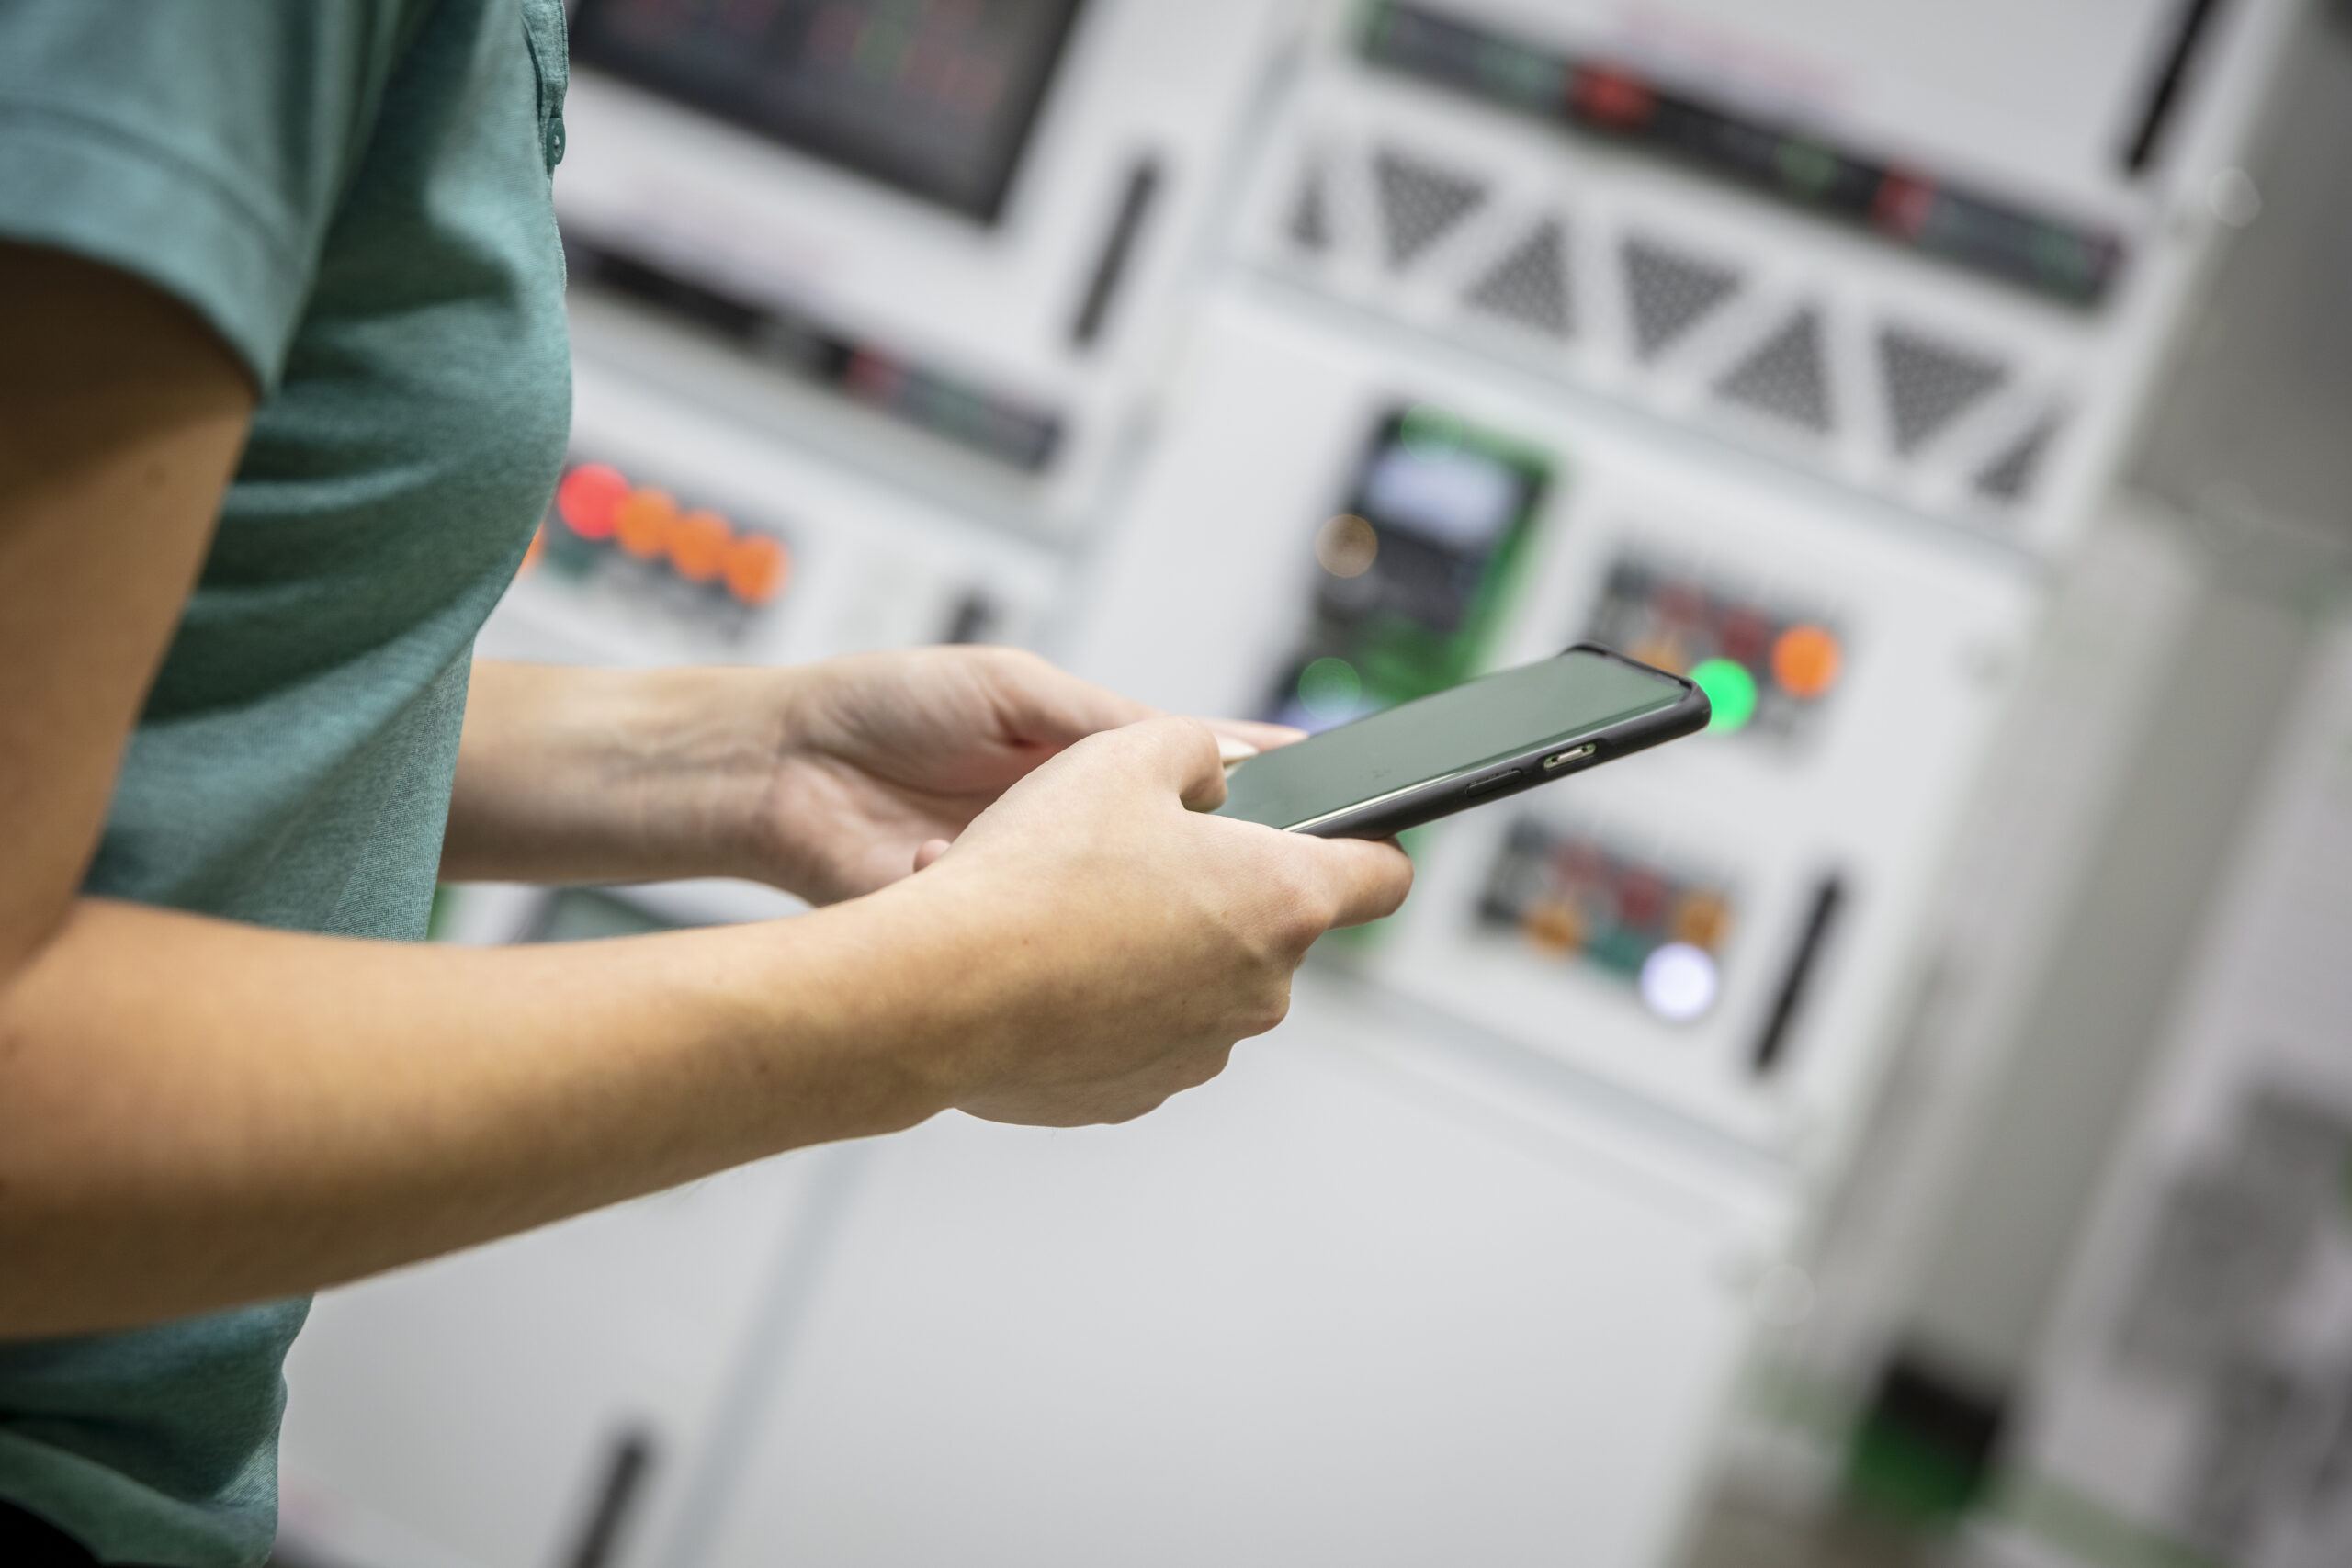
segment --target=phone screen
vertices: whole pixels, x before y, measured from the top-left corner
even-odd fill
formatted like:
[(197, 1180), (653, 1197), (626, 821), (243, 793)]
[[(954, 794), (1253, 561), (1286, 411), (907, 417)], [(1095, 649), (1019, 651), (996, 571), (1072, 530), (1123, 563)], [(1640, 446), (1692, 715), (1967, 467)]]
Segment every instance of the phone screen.
[(1664, 676), (1589, 650), (1578, 649), (1476, 680), (1328, 730), (1250, 759), (1234, 771), (1221, 814), (1287, 829), (1393, 793), (1673, 707), (1683, 699), (1684, 688)]

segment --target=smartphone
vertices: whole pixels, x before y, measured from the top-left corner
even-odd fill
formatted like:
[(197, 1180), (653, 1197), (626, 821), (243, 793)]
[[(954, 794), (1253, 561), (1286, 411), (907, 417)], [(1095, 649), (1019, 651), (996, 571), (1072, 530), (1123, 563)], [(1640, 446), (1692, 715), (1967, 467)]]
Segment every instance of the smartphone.
[(1597, 644), (1580, 643), (1554, 657), (1485, 676), (1329, 729), (1249, 759), (1233, 769), (1221, 815), (1317, 836), (1381, 838), (1492, 800), (1499, 799), (1703, 728), (1712, 713), (1707, 697), (1693, 682), (1626, 658)]

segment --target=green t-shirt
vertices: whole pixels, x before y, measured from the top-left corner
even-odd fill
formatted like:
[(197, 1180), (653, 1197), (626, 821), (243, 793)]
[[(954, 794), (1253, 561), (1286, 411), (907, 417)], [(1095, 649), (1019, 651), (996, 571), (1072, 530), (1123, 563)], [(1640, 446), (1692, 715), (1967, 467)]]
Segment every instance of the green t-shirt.
[[(565, 70), (561, 0), (178, 0), (164, 6), (87, 0), (10, 0), (0, 7), (0, 237), (73, 251), (141, 276), (193, 307), (243, 359), (264, 395), (210, 553), (130, 744), (87, 890), (276, 927), (413, 941), (424, 934), (476, 631), (514, 571), (560, 465), (569, 418), (569, 368), (549, 177), (560, 152)], [(123, 1333), (0, 1344), (0, 1496), (53, 1521), (108, 1560), (200, 1568), (260, 1563), (274, 1534), (281, 1360), (308, 1305), (298, 1300)]]

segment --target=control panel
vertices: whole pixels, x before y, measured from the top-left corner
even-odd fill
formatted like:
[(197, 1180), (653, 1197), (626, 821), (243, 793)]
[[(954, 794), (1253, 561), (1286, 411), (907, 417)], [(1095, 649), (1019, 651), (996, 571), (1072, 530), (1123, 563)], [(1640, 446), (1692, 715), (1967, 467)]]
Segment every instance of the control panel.
[[(2003, 705), (2211, 245), (2212, 186), (2245, 134), (2291, 7), (2247, 4), (1670, 0), (579, 0), (558, 209), (571, 269), (576, 400), (572, 452), (527, 564), (480, 640), (483, 656), (625, 664), (791, 663), (861, 649), (973, 640), (1022, 645), (1163, 709), (1324, 727), (1589, 639), (1690, 676), (1713, 705), (1710, 731), (1413, 832), (1418, 886), (1399, 916), (1324, 944), (1279, 1038), (1241, 1046), (1228, 1077), (1128, 1129), (1031, 1134), (950, 1116), (873, 1146), (824, 1151), (323, 1300), (293, 1369), (288, 1545), (347, 1566), (939, 1562), (1558, 1561), (1659, 1568), (1704, 1471), (1735, 1369), (1806, 1206), (1833, 1188), (1909, 982), (1926, 906)], [(546, 940), (789, 912), (780, 894), (690, 884), (600, 893), (472, 888), (454, 896), (456, 940)]]
[(1128, 440), (1267, 62), (1286, 28), (1283, 8), (1246, 0), (1174, 6), (1125, 0), (764, 0), (728, 5), (583, 0), (572, 20), (575, 68), (566, 110), (571, 144), (556, 192), (576, 294), (575, 330), (634, 368), (740, 418), (752, 412), (683, 369), (670, 340), (680, 336), (755, 372), (777, 397), (764, 423), (874, 471), (953, 493), (958, 509), (1046, 537), (1066, 536), (1093, 512)]

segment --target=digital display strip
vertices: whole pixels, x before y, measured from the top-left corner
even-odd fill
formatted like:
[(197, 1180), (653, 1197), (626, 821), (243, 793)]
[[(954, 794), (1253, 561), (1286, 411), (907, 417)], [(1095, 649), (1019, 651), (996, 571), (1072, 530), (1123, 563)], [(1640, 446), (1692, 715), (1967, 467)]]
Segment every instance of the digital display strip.
[(571, 276), (661, 309), (717, 334), (761, 362), (1025, 472), (1039, 472), (1050, 463), (1060, 443), (1062, 427), (1058, 416), (848, 334), (808, 314), (772, 302), (750, 300), (684, 276), (640, 258), (567, 235), (564, 248)]
[(581, 0), (570, 23), (573, 60), (983, 221), (996, 220), (1079, 10), (1080, 0)]
[(1997, 197), (1953, 186), (1785, 127), (1770, 125), (1663, 85), (1614, 62), (1578, 58), (1397, 0), (1374, 0), (1365, 6), (1360, 49), (1368, 62), (1527, 115), (1657, 152), (1822, 214), (1849, 220), (1893, 242), (2079, 306), (2098, 302), (2120, 271), (2125, 255), (2121, 239), (2110, 232), (2036, 213)]

